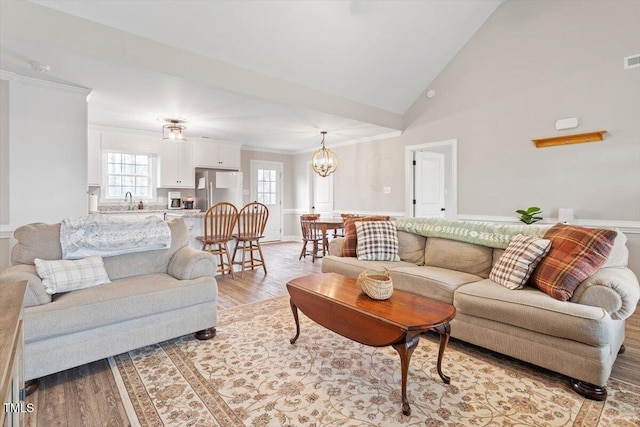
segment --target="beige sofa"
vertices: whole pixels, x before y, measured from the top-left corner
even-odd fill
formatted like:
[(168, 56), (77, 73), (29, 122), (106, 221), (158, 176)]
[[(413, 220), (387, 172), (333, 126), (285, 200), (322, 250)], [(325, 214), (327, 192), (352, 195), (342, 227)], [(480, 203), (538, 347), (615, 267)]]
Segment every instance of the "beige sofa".
[(626, 267), (628, 258), (624, 235), (619, 233), (612, 250), (605, 264), (578, 287), (570, 301), (559, 301), (533, 287), (527, 286), (520, 290), (511, 290), (488, 279), (493, 264), (498, 260), (503, 250), (475, 244), (437, 237), (426, 237), (398, 230), (400, 262), (359, 261), (353, 257), (340, 257), (343, 239), (335, 239), (329, 246), (330, 255), (322, 260), (322, 272), (334, 272), (353, 277), (372, 265), (382, 265), (390, 270), (394, 288), (408, 291), (452, 304), (456, 307), (457, 313), (451, 324), (452, 337), (561, 373), (571, 378), (573, 388), (582, 395), (597, 400), (606, 400), (606, 384), (618, 353), (624, 351), (625, 320), (635, 311), (640, 292), (637, 277)]
[(60, 224), (31, 224), (20, 227), (14, 233), (17, 243), (12, 250), (12, 266), (0, 273), (0, 290), (5, 283), (26, 280), (28, 284), (24, 305), (24, 356), (25, 380), (31, 380), (147, 345), (198, 331), (195, 335), (202, 340), (214, 337), (217, 318), (217, 284), (214, 277), (217, 266), (213, 255), (188, 247), (188, 230), (182, 217), (167, 221), (171, 232), (171, 244), (169, 249), (148, 251), (103, 258), (105, 269), (111, 282), (106, 284), (54, 295), (47, 294), (34, 265), (34, 259), (61, 260)]

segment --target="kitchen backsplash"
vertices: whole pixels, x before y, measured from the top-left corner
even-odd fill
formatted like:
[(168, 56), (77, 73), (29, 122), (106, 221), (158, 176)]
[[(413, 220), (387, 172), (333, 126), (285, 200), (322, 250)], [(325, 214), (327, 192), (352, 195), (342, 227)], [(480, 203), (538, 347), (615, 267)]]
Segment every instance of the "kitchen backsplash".
[[(116, 204), (100, 204), (98, 207), (98, 212), (111, 212), (127, 210), (128, 204), (124, 203), (120, 203)], [(149, 203), (144, 203), (144, 210), (167, 210), (167, 204)], [(133, 211), (138, 210), (138, 203), (133, 203), (134, 208)]]

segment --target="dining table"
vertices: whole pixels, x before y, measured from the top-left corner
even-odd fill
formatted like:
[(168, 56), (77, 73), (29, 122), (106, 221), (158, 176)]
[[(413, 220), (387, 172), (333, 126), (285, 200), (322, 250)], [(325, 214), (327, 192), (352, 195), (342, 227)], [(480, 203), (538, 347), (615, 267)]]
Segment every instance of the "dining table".
[(315, 222), (317, 229), (321, 231), (322, 237), (322, 255), (324, 256), (328, 250), (328, 241), (327, 234), (328, 230), (332, 230), (336, 231), (344, 228), (344, 220), (341, 218), (326, 217), (328, 218), (319, 217)]

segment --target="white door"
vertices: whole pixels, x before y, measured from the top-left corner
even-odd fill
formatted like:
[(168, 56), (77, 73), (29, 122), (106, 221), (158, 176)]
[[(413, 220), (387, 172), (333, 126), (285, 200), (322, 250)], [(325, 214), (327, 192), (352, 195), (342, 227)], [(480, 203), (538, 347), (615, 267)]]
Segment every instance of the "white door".
[(319, 214), (323, 217), (332, 217), (334, 205), (333, 196), (333, 174), (323, 178), (314, 172), (313, 175), (313, 201), (312, 208), (314, 213)]
[(251, 199), (264, 204), (269, 208), (269, 216), (262, 241), (277, 241), (282, 240), (282, 224), (283, 220), (282, 203), (282, 186), (283, 164), (280, 162), (257, 161), (251, 160)]
[(425, 151), (415, 151), (415, 158), (414, 178), (415, 182), (415, 208), (414, 217), (445, 218), (445, 158), (444, 154)]

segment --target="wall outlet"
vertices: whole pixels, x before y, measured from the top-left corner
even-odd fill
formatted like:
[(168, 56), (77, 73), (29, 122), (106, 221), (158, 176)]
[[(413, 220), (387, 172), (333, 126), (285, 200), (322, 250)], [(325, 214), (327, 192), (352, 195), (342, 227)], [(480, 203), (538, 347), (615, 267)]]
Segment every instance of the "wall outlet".
[(390, 194), (391, 192), (391, 188), (390, 186), (387, 186), (383, 187), (383, 193), (386, 194)]

